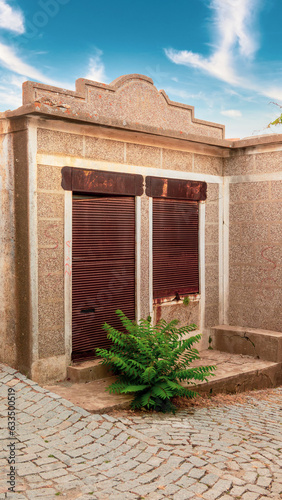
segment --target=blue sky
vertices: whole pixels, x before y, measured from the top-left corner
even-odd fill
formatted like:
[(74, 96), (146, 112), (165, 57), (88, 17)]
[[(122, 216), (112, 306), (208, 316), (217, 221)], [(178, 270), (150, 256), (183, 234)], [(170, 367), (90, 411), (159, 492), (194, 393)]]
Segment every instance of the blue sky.
[(82, 77), (109, 83), (122, 74), (138, 73), (150, 76), (158, 89), (164, 89), (172, 100), (195, 106), (195, 117), (226, 124), (226, 138), (243, 137), (273, 132), (282, 133), (282, 126), (266, 129), (267, 124), (281, 113), (280, 108), (270, 102), (282, 103), (282, 62), (281, 39), (282, 1), (278, 0), (156, 0), (137, 2), (127, 0), (100, 2), (92, 0), (0, 0), (0, 110), (14, 109), (21, 105), (21, 83), (26, 80), (32, 80), (72, 89), (77, 78)]

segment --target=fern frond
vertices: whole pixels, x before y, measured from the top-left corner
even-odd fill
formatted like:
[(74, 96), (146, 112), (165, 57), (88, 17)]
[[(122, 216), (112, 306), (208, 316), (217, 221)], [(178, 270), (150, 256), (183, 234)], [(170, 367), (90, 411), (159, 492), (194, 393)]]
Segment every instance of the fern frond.
[(153, 379), (157, 372), (153, 366), (149, 366), (149, 368), (148, 366), (142, 375), (141, 374), (141, 379), (145, 382), (146, 382), (150, 383), (152, 379)]
[(142, 406), (147, 407), (149, 408), (154, 406), (154, 400), (152, 398), (152, 390), (150, 390), (144, 394), (143, 393), (140, 397), (140, 401), (142, 402)]
[(157, 384), (152, 388), (152, 396), (156, 396), (161, 398), (162, 399), (169, 399), (174, 395), (172, 390), (165, 381), (161, 383)]
[(125, 387), (121, 390), (121, 393), (132, 393), (146, 390), (147, 389), (151, 386), (148, 385), (129, 385)]
[(184, 387), (182, 387), (181, 392), (180, 390), (179, 396), (184, 397), (190, 399), (196, 398), (199, 394), (196, 392), (191, 390), (191, 389)]
[(126, 388), (128, 385), (129, 381), (125, 379), (118, 379), (118, 380), (109, 385), (106, 389), (109, 393), (113, 393), (120, 394), (124, 388)]
[(180, 380), (198, 380), (202, 381), (207, 380), (207, 377), (213, 375), (213, 373), (212, 372), (217, 368), (213, 366), (207, 366), (205, 367), (197, 367), (184, 370), (176, 370), (175, 374), (177, 379)]

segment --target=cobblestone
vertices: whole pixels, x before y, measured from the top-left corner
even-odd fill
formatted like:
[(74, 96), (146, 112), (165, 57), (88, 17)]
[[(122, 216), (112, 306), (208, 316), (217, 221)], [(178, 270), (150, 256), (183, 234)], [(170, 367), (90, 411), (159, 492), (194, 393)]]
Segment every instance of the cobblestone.
[[(127, 418), (108, 415), (91, 414), (57, 395), (49, 392), (9, 367), (0, 364), (0, 421), (3, 450), (1, 456), (0, 499), (26, 500), (60, 498), (95, 500), (137, 500), (142, 498), (150, 500), (181, 500), (201, 498), (208, 500), (261, 500), (282, 498), (282, 439), (281, 424), (282, 388), (276, 388), (266, 400), (261, 400), (254, 395), (245, 403), (212, 408), (179, 411), (176, 415), (131, 415)], [(9, 493), (7, 482), (9, 447), (10, 442), (15, 442), (16, 454), (16, 493)], [(9, 387), (15, 389), (16, 403), (16, 432), (14, 436), (8, 435), (7, 396)]]

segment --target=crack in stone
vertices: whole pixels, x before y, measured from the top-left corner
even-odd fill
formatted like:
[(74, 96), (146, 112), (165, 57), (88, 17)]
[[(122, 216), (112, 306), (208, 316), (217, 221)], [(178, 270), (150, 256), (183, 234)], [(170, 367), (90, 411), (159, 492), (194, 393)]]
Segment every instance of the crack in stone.
[(225, 334), (222, 335), (229, 338), (229, 339), (234, 337), (247, 340), (247, 341), (251, 343), (254, 349), (256, 359), (260, 359), (260, 357), (257, 352), (256, 349), (255, 343), (247, 336), (247, 332), (245, 331), (243, 334), (243, 336), (239, 334), (231, 335), (232, 336)]

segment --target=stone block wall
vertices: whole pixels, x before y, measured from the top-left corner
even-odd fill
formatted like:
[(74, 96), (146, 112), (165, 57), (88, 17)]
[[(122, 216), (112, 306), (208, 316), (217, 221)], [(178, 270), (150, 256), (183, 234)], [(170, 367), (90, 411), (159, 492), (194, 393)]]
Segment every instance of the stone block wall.
[(38, 165), (37, 169), (38, 215), (38, 323), (38, 343), (39, 359), (59, 355), (65, 354), (64, 328), (64, 192), (61, 186), (61, 168), (59, 167), (44, 165)]
[(33, 82), (25, 82), (23, 86), (23, 105), (35, 104), (38, 109), (50, 112), (58, 117), (64, 117), (96, 122), (100, 124), (145, 131), (153, 133), (166, 133), (171, 132), (185, 136), (192, 134), (219, 139), (224, 139), (224, 126), (194, 118), (194, 107), (171, 101), (163, 90), (158, 91), (151, 79), (143, 75), (132, 74), (120, 77), (109, 85), (102, 84), (80, 78), (76, 82), (76, 92), (61, 89), (59, 93), (57, 88)]
[(200, 319), (200, 310), (199, 301), (191, 298), (189, 304), (185, 305), (181, 302), (177, 303), (173, 303), (169, 302), (154, 306), (154, 324), (161, 319), (163, 319), (168, 322), (177, 319), (179, 322), (177, 326), (180, 327), (188, 325), (194, 323), (199, 329)]
[(207, 328), (219, 323), (219, 185), (209, 183), (207, 190), (206, 212), (205, 219), (205, 301), (205, 327)]
[(279, 178), (279, 174), (282, 170), (282, 151), (254, 153), (235, 157), (227, 161), (226, 171), (230, 176), (244, 176), (236, 179), (230, 180), (229, 248), (230, 246), (229, 262), (230, 284), (229, 299), (229, 324), (281, 331), (282, 317), (281, 305), (282, 301), (282, 182)]
[(12, 139), (11, 134), (8, 133), (8, 125), (6, 119), (0, 122), (0, 226), (0, 275), (1, 279), (0, 294), (0, 359), (10, 365), (15, 365), (17, 356), (16, 349), (16, 312), (15, 277), (15, 228), (14, 205), (14, 181), (13, 162)]
[[(38, 210), (38, 273), (39, 289), (38, 306), (39, 312), (38, 337), (39, 359), (51, 358), (55, 356), (65, 355), (64, 330), (64, 191), (61, 187), (61, 165), (72, 165), (79, 166), (79, 158), (87, 161), (87, 168), (115, 169), (116, 168), (133, 173), (140, 167), (174, 170), (177, 179), (177, 172), (191, 172), (219, 177), (222, 173), (223, 159), (209, 155), (160, 147), (96, 137), (89, 134), (89, 128), (84, 135), (82, 127), (76, 135), (73, 126), (67, 131), (53, 130), (39, 126), (37, 134), (37, 151), (39, 160), (52, 158), (52, 165), (38, 163), (37, 168)], [(208, 184), (208, 196), (206, 204), (206, 226), (205, 231), (206, 253), (206, 287), (207, 327), (212, 326), (218, 322), (219, 295), (218, 286), (218, 276), (219, 192), (218, 181)], [(150, 313), (149, 292), (149, 198), (144, 194), (141, 198), (141, 256), (140, 287), (141, 291), (140, 316), (145, 317)], [(199, 300), (192, 301), (187, 307), (182, 304), (164, 304), (154, 308), (154, 320), (163, 318), (169, 321), (178, 317), (181, 326), (192, 322), (200, 326), (201, 321)]]

